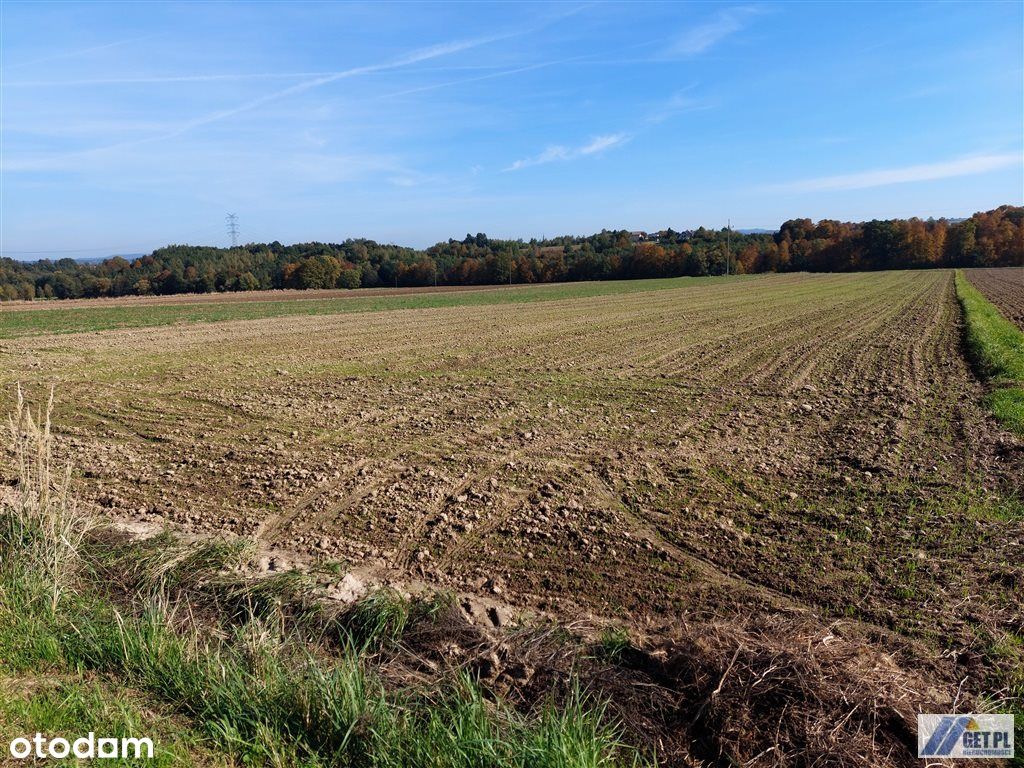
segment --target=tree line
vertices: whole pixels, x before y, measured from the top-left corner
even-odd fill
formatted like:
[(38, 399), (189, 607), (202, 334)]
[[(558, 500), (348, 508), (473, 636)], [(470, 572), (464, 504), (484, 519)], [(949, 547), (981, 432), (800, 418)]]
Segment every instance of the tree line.
[(856, 223), (803, 219), (788, 220), (774, 233), (742, 233), (724, 230), (663, 231), (652, 233), (607, 230), (585, 237), (567, 236), (531, 241), (490, 239), (482, 233), (440, 243), (422, 250), (352, 238), (341, 243), (253, 244), (231, 248), (171, 244), (139, 258), (112, 257), (95, 264), (66, 259), (25, 262), (0, 258), (0, 300), (94, 297), (272, 289), (351, 288), (388, 286), (473, 285), (714, 275), (730, 272), (842, 271), (1024, 265), (1024, 207), (1004, 206), (961, 220), (907, 218)]

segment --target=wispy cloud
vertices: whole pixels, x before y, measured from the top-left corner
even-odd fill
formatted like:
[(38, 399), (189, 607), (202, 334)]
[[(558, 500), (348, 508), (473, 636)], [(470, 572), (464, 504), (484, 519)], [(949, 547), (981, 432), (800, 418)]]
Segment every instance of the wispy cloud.
[[(299, 72), (208, 73), (204, 74), (137, 76), (56, 80), (18, 80), (1, 83), (6, 88), (56, 88), (137, 85), (150, 85), (225, 82), (255, 80), (281, 80), (319, 78), (342, 74), (338, 71)], [(500, 65), (488, 64), (425, 68), (419, 71), (474, 71), (501, 69)]]
[(601, 153), (612, 148), (623, 145), (630, 140), (631, 134), (621, 132), (612, 134), (602, 135), (594, 137), (587, 143), (577, 147), (567, 147), (563, 145), (552, 145), (536, 156), (517, 160), (503, 170), (508, 171), (514, 171), (533, 166), (559, 161), (565, 161)]
[(300, 94), (343, 79), (378, 72), (397, 69), (432, 59), (452, 54), (506, 38), (508, 34), (449, 42), (415, 50), (389, 62), (353, 68), (313, 78), (272, 92), (237, 105), (205, 114), (179, 124), (170, 130), (144, 137), (58, 156), (29, 158), (17, 161), (4, 158), (2, 169), (8, 171), (50, 170), (66, 167), (68, 161), (85, 156), (148, 144), (173, 138), (204, 126), (210, 125), (290, 96)]
[(630, 139), (629, 135), (624, 133), (612, 134), (594, 137), (590, 142), (579, 149), (579, 154), (585, 156), (601, 152), (624, 143)]
[(61, 51), (41, 58), (5, 66), (8, 71), (47, 62), (88, 55), (97, 52), (148, 39), (157, 36), (153, 34), (149, 34), (80, 49)]
[(208, 125), (292, 95), (301, 93), (347, 78), (387, 70), (396, 69), (424, 61), (459, 52), (501, 39), (505, 36), (493, 36), (482, 38), (444, 43), (414, 51), (387, 63), (353, 68), (310, 79), (251, 100), (240, 105), (210, 113), (187, 122), (174, 132), (150, 140), (174, 137), (200, 126)]
[[(63, 80), (27, 80), (4, 82), (4, 87), (56, 87), (208, 82), (268, 79), (322, 78), (349, 77), (348, 71), (337, 72), (282, 72), (228, 73), (71, 79)], [(417, 59), (409, 58), (403, 62), (375, 67), (359, 68), (365, 73), (387, 69), (466, 49), (470, 47), (538, 32), (555, 23), (574, 16), (588, 8), (586, 3), (553, 15), (540, 23), (531, 27), (462, 44), (444, 44), (418, 52), (426, 55)], [(56, 53), (50, 56), (4, 67), (10, 70), (55, 60), (80, 56), (155, 37), (151, 34), (82, 49)], [(492, 64), (472, 64), (439, 68), (438, 71), (454, 69), (472, 70), (499, 69), (502, 65)]]
[(711, 20), (703, 24), (692, 27), (676, 38), (667, 51), (670, 55), (681, 56), (691, 56), (706, 52), (723, 40), (743, 28), (751, 17), (761, 12), (754, 6), (739, 6), (722, 10)]
[(696, 86), (689, 86), (674, 93), (667, 99), (655, 105), (645, 118), (645, 122), (653, 124), (659, 124), (677, 115), (689, 112), (699, 111), (713, 108), (714, 105), (687, 95), (689, 91), (693, 90)]
[(655, 105), (646, 116), (639, 121), (629, 130), (595, 136), (588, 143), (575, 147), (560, 145), (550, 145), (537, 155), (517, 160), (503, 170), (507, 172), (554, 162), (571, 160), (601, 153), (624, 144), (650, 128), (651, 124), (661, 123), (678, 114), (712, 108), (711, 104), (701, 102), (686, 95), (686, 92), (697, 86), (690, 86), (675, 92), (667, 99)]
[(765, 187), (769, 191), (803, 192), (860, 189), (981, 174), (1003, 168), (1022, 165), (1024, 158), (1020, 153), (977, 155), (939, 162), (884, 169), (878, 169), (857, 173), (821, 177), (801, 180)]
[(196, 74), (186, 75), (148, 76), (54, 80), (27, 80), (4, 82), (4, 87), (15, 88), (69, 87), (90, 86), (153, 84), (196, 83), (268, 79), (293, 79), (329, 76), (338, 72), (284, 72), (280, 73), (258, 72), (249, 73)]
[(552, 60), (499, 71), (475, 77), (430, 84), (382, 94), (377, 97), (382, 99), (399, 97), (486, 80), (504, 77), (516, 74), (552, 66), (564, 62), (560, 60)]

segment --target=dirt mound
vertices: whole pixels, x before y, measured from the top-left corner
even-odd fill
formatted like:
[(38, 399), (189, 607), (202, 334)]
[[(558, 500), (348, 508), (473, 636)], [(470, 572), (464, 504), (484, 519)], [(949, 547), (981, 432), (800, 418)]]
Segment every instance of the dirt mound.
[(903, 670), (893, 657), (861, 639), (843, 637), (835, 628), (795, 627), (776, 621), (757, 626), (741, 627), (722, 625), (696, 628), (674, 648), (663, 665), (666, 678), (681, 697), (680, 715), (688, 730), (694, 757), (718, 765), (815, 766), (908, 766), (917, 764), (915, 714), (922, 705), (926, 711), (944, 711), (943, 695), (921, 675)]
[[(967, 701), (956, 701), (956, 686), (933, 672), (905, 669), (898, 658), (912, 653), (904, 641), (869, 636), (855, 623), (824, 626), (811, 619), (774, 618), (748, 622), (685, 623), (672, 638), (641, 647), (629, 643), (612, 654), (600, 640), (582, 646), (566, 641), (566, 627), (530, 628), (488, 639), (474, 628), (459, 626), (453, 614), (443, 622), (444, 631), (407, 635), (413, 659), (459, 659), (493, 692), (527, 710), (549, 699), (572, 695), (572, 680), (579, 680), (591, 694), (608, 703), (610, 713), (625, 725), (627, 739), (657, 754), (662, 765), (803, 767), (817, 766), (894, 768), (916, 766), (916, 714), (967, 706)], [(462, 644), (465, 652), (453, 654), (451, 647)]]
[[(950, 703), (945, 684), (904, 670), (891, 655), (861, 638), (844, 637), (833, 627), (793, 626), (782, 621), (748, 626), (695, 624), (686, 627), (681, 638), (650, 650), (631, 649), (620, 662), (631, 674), (601, 672), (594, 677), (595, 688), (612, 701), (613, 708), (637, 737), (657, 750), (666, 765), (763, 766), (916, 766), (916, 710), (945, 711)], [(653, 710), (661, 713), (656, 722), (650, 717)]]

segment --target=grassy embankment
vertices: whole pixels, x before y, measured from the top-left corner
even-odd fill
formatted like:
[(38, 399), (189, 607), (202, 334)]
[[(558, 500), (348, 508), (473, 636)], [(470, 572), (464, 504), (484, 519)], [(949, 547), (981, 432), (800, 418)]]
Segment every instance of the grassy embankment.
[[(961, 270), (957, 270), (955, 277), (956, 291), (965, 317), (965, 342), (969, 358), (979, 375), (993, 387), (985, 400), (997, 419), (1009, 429), (1024, 437), (1024, 333), (1012, 323), (972, 285)], [(1011, 693), (1018, 702), (1024, 697), (1024, 671), (1018, 670), (1012, 676)], [(1024, 710), (1018, 706), (1010, 708), (1016, 716), (1016, 738), (1018, 745), (1024, 733)], [(1024, 751), (1018, 746), (1012, 765), (1024, 768)]]
[(109, 306), (81, 305), (69, 301), (63, 307), (40, 309), (5, 309), (0, 312), (0, 339), (54, 333), (90, 332), (122, 328), (147, 327), (185, 323), (202, 323), (293, 316), (304, 316), (393, 310), (524, 303), (653, 291), (678, 288), (697, 283), (709, 284), (738, 278), (734, 277), (687, 277), (641, 280), (604, 281), (505, 287), (483, 287), (478, 291), (380, 296), (360, 296), (358, 289), (345, 297), (324, 299), (304, 299), (299, 296), (281, 300), (237, 301), (169, 304), (119, 303), (112, 299)]
[[(128, 542), (96, 527), (67, 494), (69, 473), (53, 468), (48, 414), (34, 419), (21, 402), (10, 423), (16, 484), (0, 504), (0, 742), (40, 733), (72, 739), (85, 735), (151, 737), (157, 745), (157, 765), (230, 765), (391, 767), (600, 768), (644, 763), (639, 753), (622, 744), (602, 705), (574, 688), (523, 713), (488, 695), (467, 672), (454, 669), (438, 678), (386, 676), (379, 661), (399, 655), (406, 632), (439, 620), (449, 605), (441, 598), (410, 601), (393, 592), (376, 592), (340, 614), (325, 613), (322, 604), (297, 600), (303, 576), (294, 573), (257, 581), (246, 580), (239, 571), (249, 554), (243, 541), (187, 545), (163, 535), (147, 542)], [(155, 764), (144, 759), (121, 764)]]
[(992, 389), (987, 398), (988, 405), (998, 420), (1020, 435), (1024, 435), (1024, 332), (1004, 317), (969, 281), (961, 271), (956, 272), (956, 292), (964, 312), (966, 331), (966, 343), (969, 356), (978, 373), (991, 384)]

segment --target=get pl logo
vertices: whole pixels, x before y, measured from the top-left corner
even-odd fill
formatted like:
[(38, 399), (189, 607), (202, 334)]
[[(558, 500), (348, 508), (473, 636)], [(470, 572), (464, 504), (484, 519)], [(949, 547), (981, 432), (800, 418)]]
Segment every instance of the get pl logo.
[(1014, 757), (1014, 716), (1006, 714), (918, 714), (918, 757), (987, 758)]

